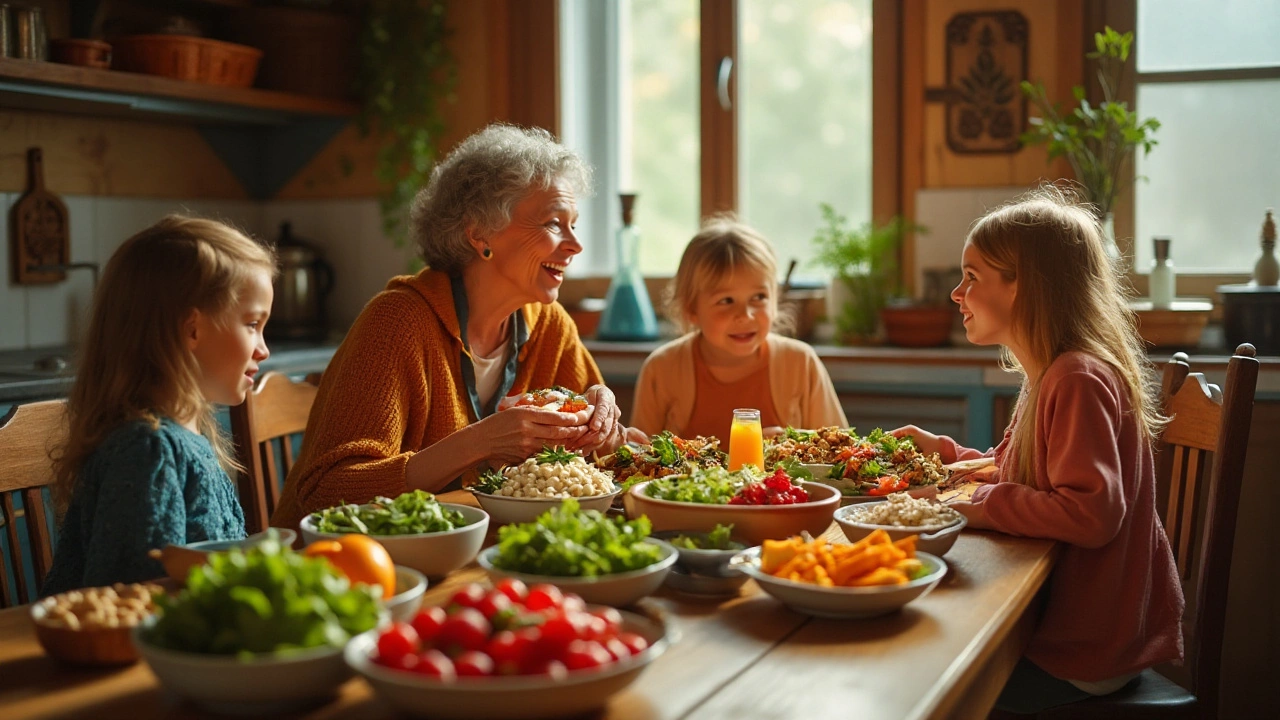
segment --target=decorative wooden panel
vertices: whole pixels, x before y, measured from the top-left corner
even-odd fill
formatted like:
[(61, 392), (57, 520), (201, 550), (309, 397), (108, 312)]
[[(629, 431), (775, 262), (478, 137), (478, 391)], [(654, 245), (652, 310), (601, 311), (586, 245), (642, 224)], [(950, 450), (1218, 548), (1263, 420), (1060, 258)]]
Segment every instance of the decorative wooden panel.
[(1026, 18), (1020, 12), (1009, 10), (960, 13), (952, 17), (946, 28), (946, 143), (956, 153), (1014, 153), (1020, 149), (1019, 135), (1024, 131), (1027, 103), (1020, 89), (1020, 83), (1027, 78), (1028, 27)]

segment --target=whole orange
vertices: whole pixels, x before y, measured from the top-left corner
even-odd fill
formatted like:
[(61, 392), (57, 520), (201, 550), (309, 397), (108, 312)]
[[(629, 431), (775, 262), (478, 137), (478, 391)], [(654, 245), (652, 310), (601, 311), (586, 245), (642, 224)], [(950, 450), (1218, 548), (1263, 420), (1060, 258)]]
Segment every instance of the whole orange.
[(390, 599), (395, 593), (395, 566), (388, 552), (382, 544), (366, 535), (348, 534), (339, 538), (314, 541), (304, 549), (304, 555), (311, 557), (324, 557), (353, 583), (377, 584), (382, 586), (384, 599)]

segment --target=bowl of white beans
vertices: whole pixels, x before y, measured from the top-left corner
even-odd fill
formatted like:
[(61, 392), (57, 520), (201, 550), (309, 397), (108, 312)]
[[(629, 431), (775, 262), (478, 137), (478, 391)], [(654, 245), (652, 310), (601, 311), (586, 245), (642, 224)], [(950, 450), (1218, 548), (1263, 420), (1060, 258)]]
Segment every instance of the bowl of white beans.
[(884, 530), (894, 542), (911, 535), (917, 535), (917, 550), (941, 557), (953, 546), (961, 531), (967, 524), (966, 517), (950, 507), (928, 499), (910, 497), (907, 493), (893, 493), (878, 501), (845, 506), (836, 511), (834, 518), (850, 542), (857, 542), (878, 529)]
[(620, 490), (614, 485), (612, 474), (594, 467), (581, 457), (552, 456), (555, 461), (547, 461), (547, 454), (540, 454), (519, 464), (506, 467), (497, 473), (489, 475), (490, 480), (484, 488), (472, 487), (473, 494), (495, 525), (531, 522), (544, 512), (560, 505), (563, 499), (571, 497), (577, 499), (581, 508), (607, 511)]

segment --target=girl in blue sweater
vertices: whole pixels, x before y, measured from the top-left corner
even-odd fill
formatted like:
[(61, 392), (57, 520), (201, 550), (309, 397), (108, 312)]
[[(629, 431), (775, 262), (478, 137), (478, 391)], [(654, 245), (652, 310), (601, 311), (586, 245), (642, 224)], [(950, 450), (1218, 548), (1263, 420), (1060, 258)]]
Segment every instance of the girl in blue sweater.
[(52, 567), (42, 588), (43, 596), (87, 586), (154, 579), (163, 575), (161, 564), (146, 555), (150, 549), (205, 540), (230, 540), (245, 537), (243, 514), (228, 472), (236, 470), (231, 450), (215, 422), (213, 404), (235, 405), (244, 401), (260, 362), (269, 355), (261, 334), (272, 306), (275, 254), (226, 225), (213, 221), (172, 215), (128, 239), (110, 258), (96, 291), (95, 304), (76, 379), (68, 399), (69, 438), (55, 455), (54, 503), (62, 517)]

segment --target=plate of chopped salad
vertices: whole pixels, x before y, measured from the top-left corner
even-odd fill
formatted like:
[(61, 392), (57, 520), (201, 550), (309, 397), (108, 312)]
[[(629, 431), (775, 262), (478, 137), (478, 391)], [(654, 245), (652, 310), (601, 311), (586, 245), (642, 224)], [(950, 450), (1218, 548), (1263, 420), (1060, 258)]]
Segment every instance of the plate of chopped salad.
[(921, 453), (910, 438), (898, 438), (878, 428), (860, 437), (853, 428), (826, 427), (811, 431), (789, 428), (781, 435), (766, 443), (765, 460), (768, 467), (782, 466), (792, 468), (799, 464), (811, 473), (815, 481), (833, 486), (840, 490), (846, 502), (866, 501), (883, 497), (895, 492), (905, 492), (917, 496), (935, 494), (937, 484), (946, 480), (949, 475), (937, 453), (927, 454)]
[(567, 413), (577, 413), (590, 407), (585, 396), (561, 386), (554, 386), (549, 388), (539, 389), (519, 394), (510, 395), (499, 401), (498, 411), (519, 407), (534, 407)]
[(600, 469), (612, 472), (616, 483), (625, 491), (640, 482), (676, 475), (687, 475), (699, 469), (727, 466), (727, 453), (721, 449), (718, 438), (698, 436), (690, 439), (680, 438), (667, 430), (653, 435), (648, 445), (625, 444), (612, 453), (597, 460), (596, 464)]

